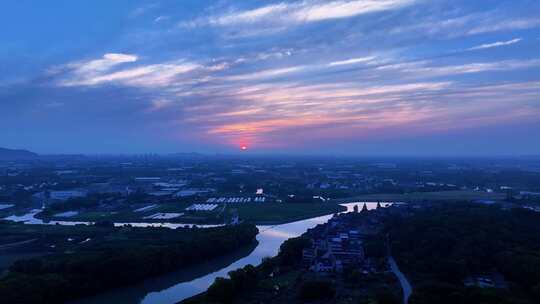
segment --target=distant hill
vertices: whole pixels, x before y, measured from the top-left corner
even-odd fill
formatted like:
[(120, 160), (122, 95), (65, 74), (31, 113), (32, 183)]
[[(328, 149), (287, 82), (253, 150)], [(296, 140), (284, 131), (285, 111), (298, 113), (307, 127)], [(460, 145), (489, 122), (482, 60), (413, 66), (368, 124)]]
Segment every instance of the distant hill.
[(18, 150), (12, 149), (0, 148), (0, 160), (20, 160), (37, 158), (39, 155), (33, 152), (25, 150)]

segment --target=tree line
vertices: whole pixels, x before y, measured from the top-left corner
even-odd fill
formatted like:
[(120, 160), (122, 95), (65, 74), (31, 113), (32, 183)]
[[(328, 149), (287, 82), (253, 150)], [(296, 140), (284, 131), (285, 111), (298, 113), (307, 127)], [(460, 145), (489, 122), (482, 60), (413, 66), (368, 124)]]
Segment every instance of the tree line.
[(150, 277), (179, 269), (185, 266), (196, 264), (218, 256), (232, 252), (240, 247), (253, 243), (258, 230), (254, 225), (243, 224), (241, 225), (202, 229), (180, 228), (176, 230), (164, 228), (125, 228), (120, 232), (115, 228), (108, 228), (115, 232), (107, 237), (118, 239), (82, 248), (71, 253), (59, 253), (15, 262), (10, 268), (8, 274), (0, 279), (0, 297), (3, 303), (59, 303), (97, 293), (112, 288), (132, 284)]
[[(414, 292), (410, 300), (410, 304), (438, 303), (442, 304), (467, 303), (540, 303), (540, 214), (522, 209), (504, 210), (497, 206), (486, 206), (467, 203), (448, 203), (438, 205), (417, 213), (409, 218), (395, 219), (389, 222), (388, 227), (392, 241), (392, 250), (404, 272), (413, 279)], [(507, 288), (467, 288), (464, 284), (464, 278), (488, 274), (500, 274), (506, 282)]]

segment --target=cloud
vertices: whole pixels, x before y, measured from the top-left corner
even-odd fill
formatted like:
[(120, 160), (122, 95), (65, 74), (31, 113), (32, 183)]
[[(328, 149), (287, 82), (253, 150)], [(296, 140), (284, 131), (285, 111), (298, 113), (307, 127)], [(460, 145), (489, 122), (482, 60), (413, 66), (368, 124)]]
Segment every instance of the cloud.
[(353, 64), (371, 62), (369, 61), (373, 61), (376, 57), (371, 56), (369, 57), (363, 57), (348, 59), (349, 60), (338, 61), (332, 62), (327, 65), (331, 66), (336, 66)]
[(514, 39), (506, 41), (500, 41), (492, 43), (479, 45), (479, 46), (472, 47), (466, 50), (472, 51), (473, 50), (478, 50), (494, 48), (504, 46), (506, 46), (518, 43), (523, 40), (521, 38), (517, 38), (515, 39)]
[(105, 71), (110, 69), (116, 66), (125, 63), (137, 62), (138, 58), (136, 55), (116, 53), (107, 53), (100, 59), (93, 60), (68, 64), (67, 67), (74, 69), (74, 73), (80, 74), (84, 74), (95, 73)]
[[(177, 76), (191, 72), (203, 67), (198, 64), (181, 60), (177, 61), (155, 64), (140, 65), (135, 67), (121, 68), (123, 64), (134, 63), (139, 59), (136, 55), (118, 54), (105, 54), (102, 59), (67, 64), (57, 69), (63, 72), (59, 84), (61, 86), (93, 86), (105, 84), (117, 84), (129, 86), (152, 87), (158, 87), (170, 85), (174, 83)], [(223, 69), (218, 65), (209, 67), (209, 69)]]
[(279, 3), (281, 4), (271, 5), (255, 9), (239, 12), (232, 13), (216, 17), (212, 17), (208, 19), (208, 23), (212, 25), (218, 25), (223, 26), (239, 24), (248, 23), (253, 23), (273, 16), (286, 11), (290, 10), (291, 5), (283, 3)]
[(80, 79), (66, 83), (70, 85), (86, 85), (88, 86), (106, 83), (118, 83), (126, 85), (147, 87), (164, 86), (171, 84), (171, 83), (177, 75), (186, 73), (194, 70), (200, 67), (199, 65), (191, 63), (170, 63), (166, 64), (156, 64), (127, 69), (107, 74), (97, 75), (90, 77)]
[(251, 73), (249, 73), (227, 76), (223, 77), (222, 79), (231, 81), (248, 80), (258, 80), (268, 78), (276, 77), (301, 71), (306, 69), (306, 66), (295, 66), (291, 67), (281, 68), (264, 70)]
[(292, 14), (292, 15), (296, 20), (309, 22), (352, 17), (364, 14), (398, 9), (412, 4), (418, 1), (413, 0), (359, 0), (357, 1), (334, 1), (311, 6), (306, 6), (299, 9)]
[(168, 107), (173, 105), (174, 103), (172, 100), (163, 98), (159, 98), (152, 100), (151, 105), (151, 106), (148, 110), (149, 112), (161, 110)]
[[(341, 138), (350, 140), (385, 132), (379, 130), (413, 130), (412, 134), (420, 134), (422, 129), (447, 130), (459, 125), (484, 125), (489, 123), (489, 113), (498, 119), (512, 119), (510, 108), (521, 108), (539, 97), (530, 87), (478, 86), (499, 81), (501, 72), (520, 70), (532, 71), (540, 65), (540, 60), (519, 54), (493, 58), (514, 58), (506, 60), (479, 60), (476, 54), (464, 52), (447, 53), (448, 48), (464, 50), (463, 42), (445, 41), (442, 47), (434, 44), (453, 35), (469, 35), (472, 31), (493, 22), (512, 18), (491, 13), (455, 16), (465, 11), (423, 15), (414, 22), (410, 21), (420, 13), (413, 9), (400, 11), (398, 21), (393, 14), (365, 16), (361, 19), (341, 24), (321, 21), (347, 18), (402, 8), (421, 1), (348, 1), (330, 0), (284, 2), (241, 11), (226, 10), (191, 21), (193, 26), (216, 27), (192, 29), (187, 35), (177, 35), (181, 30), (152, 26), (152, 31), (168, 32), (159, 40), (173, 42), (165, 48), (135, 44), (122, 48), (145, 56), (111, 53), (98, 58), (66, 64), (53, 79), (66, 90), (90, 92), (124, 90), (132, 94), (128, 99), (96, 93), (94, 100), (116, 100), (108, 107), (129, 110), (143, 121), (168, 126), (163, 133), (169, 135), (179, 134), (224, 144), (248, 139), (261, 145), (287, 144), (287, 139), (295, 142)], [(490, 49), (519, 43), (521, 38), (511, 39), (494, 35), (483, 45), (472, 44), (468, 50)], [(285, 28), (280, 36), (249, 36), (268, 29), (272, 31)], [(413, 26), (402, 31), (389, 31), (405, 24)], [(71, 100), (59, 98), (65, 104), (61, 109), (70, 107)], [(153, 15), (155, 22), (162, 22), (166, 16)], [(472, 78), (458, 75), (483, 73)], [(532, 78), (534, 73), (524, 73), (520, 77)], [(522, 33), (510, 37), (527, 37)], [(428, 47), (420, 49), (418, 41)], [(310, 26), (301, 26), (306, 23), (317, 23)], [(514, 106), (506, 106), (511, 100)], [(226, 37), (235, 37), (234, 42)]]
[(208, 115), (208, 111), (216, 112), (216, 108), (207, 108), (199, 112), (191, 112), (192, 122), (196, 124), (203, 123), (208, 127), (206, 131), (209, 136), (236, 143), (240, 141), (249, 141), (261, 146), (291, 145), (283, 141), (292, 138), (299, 141), (314, 139), (344, 138), (369, 136), (372, 131), (399, 128), (404, 134), (411, 130), (416, 134), (427, 131), (436, 132), (490, 125), (521, 119), (531, 120), (540, 112), (540, 108), (524, 111), (517, 108), (510, 101), (518, 99), (522, 102), (534, 102), (538, 97), (537, 88), (539, 82), (523, 83), (507, 83), (495, 85), (475, 86), (462, 86), (456, 83), (444, 82), (410, 83), (396, 85), (370, 86), (359, 87), (356, 83), (324, 85), (273, 85), (259, 86), (255, 89), (242, 90), (236, 95), (243, 102), (238, 102), (238, 108), (229, 106), (221, 115)]
[(296, 24), (322, 21), (326, 20), (348, 18), (370, 13), (385, 11), (394, 10), (408, 6), (418, 2), (418, 0), (364, 0), (342, 1), (312, 1), (314, 0), (290, 3), (279, 3), (248, 10), (239, 11), (235, 11), (225, 14), (202, 18), (179, 24), (183, 27), (194, 27), (206, 25), (221, 26), (231, 26), (245, 24), (251, 24), (263, 22), (267, 23)]
[(487, 62), (469, 63), (457, 65), (432, 65), (432, 62), (426, 60), (422, 61), (384, 65), (378, 67), (375, 69), (382, 71), (392, 71), (411, 75), (414, 77), (435, 77), (456, 75), (497, 71), (508, 71), (532, 68), (540, 66), (540, 59), (533, 59), (529, 60), (507, 60), (492, 62)]
[(489, 20), (492, 22), (487, 22), (483, 24), (474, 27), (469, 30), (466, 34), (472, 35), (488, 33), (495, 32), (515, 30), (520, 30), (533, 28), (540, 27), (540, 19), (536, 18), (515, 18), (517, 19), (503, 20)]
[(535, 17), (514, 16), (505, 11), (497, 10), (490, 10), (488, 11), (478, 12), (461, 15), (456, 15), (452, 13), (448, 16), (435, 14), (420, 18), (413, 15), (409, 22), (405, 22), (393, 27), (385, 29), (385, 33), (389, 33), (395, 35), (402, 35), (414, 33), (429, 37), (446, 38), (452, 38), (508, 31), (521, 30), (540, 27), (540, 19)]
[(158, 23), (166, 21), (170, 19), (170, 17), (168, 16), (159, 16), (155, 18), (154, 21), (156, 23)]
[[(398, 116), (400, 106), (391, 106), (387, 109), (388, 105), (401, 102), (437, 92), (451, 86), (451, 82), (434, 82), (371, 86), (360, 86), (354, 82), (313, 85), (291, 84), (271, 84), (242, 87), (221, 88), (214, 93), (208, 92), (215, 98), (223, 100), (233, 99), (237, 101), (238, 108), (228, 106), (218, 113), (216, 108), (200, 108), (190, 114), (191, 122), (205, 121), (209, 127), (208, 134), (235, 138), (240, 137), (249, 137), (253, 139), (272, 132), (281, 132), (289, 128), (308, 127), (337, 123), (356, 123), (371, 121), (374, 125), (397, 123), (401, 121), (415, 119), (415, 116), (408, 115)], [(214, 115), (207, 115), (210, 110)], [(397, 113), (391, 114), (394, 109)], [(385, 120), (376, 120), (385, 117)]]

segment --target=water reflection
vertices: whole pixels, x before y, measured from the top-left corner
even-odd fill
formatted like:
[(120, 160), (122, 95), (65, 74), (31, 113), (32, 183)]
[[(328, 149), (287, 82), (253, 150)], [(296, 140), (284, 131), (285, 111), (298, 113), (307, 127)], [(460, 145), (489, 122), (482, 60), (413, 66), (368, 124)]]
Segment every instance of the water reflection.
[[(265, 257), (271, 257), (277, 255), (279, 248), (284, 241), (290, 238), (299, 236), (311, 228), (328, 221), (333, 215), (326, 215), (286, 224), (271, 226), (258, 226), (260, 232), (257, 236), (258, 244), (254, 250), (247, 256), (228, 256), (217, 259), (218, 263), (214, 261), (196, 266), (191, 269), (185, 269), (175, 274), (162, 276), (148, 280), (131, 287), (118, 289), (76, 302), (78, 304), (113, 303), (172, 304), (193, 296), (205, 291), (214, 281), (218, 277), (226, 277), (228, 272), (245, 266), (249, 264), (259, 265)], [(377, 209), (377, 202), (355, 202), (342, 205), (347, 207), (346, 212), (352, 212), (356, 205), (360, 211), (365, 204), (368, 210)], [(149, 226), (160, 225), (172, 228), (183, 226), (183, 224), (159, 223), (150, 224), (144, 223), (130, 223), (139, 226)], [(27, 223), (38, 224), (44, 222), (34, 217), (37, 212), (27, 218)], [(50, 223), (68, 224), (74, 224), (74, 222), (55, 221)], [(380, 203), (383, 208), (393, 203)], [(126, 223), (115, 223), (120, 226)], [(223, 264), (224, 260), (229, 262)]]
[(147, 304), (175, 303), (186, 298), (193, 296), (205, 291), (214, 281), (218, 277), (225, 277), (231, 271), (245, 266), (249, 264), (256, 265), (260, 264), (265, 257), (271, 257), (277, 255), (280, 245), (286, 240), (292, 237), (296, 237), (302, 234), (309, 228), (313, 227), (318, 224), (325, 223), (331, 216), (329, 215), (292, 223), (274, 226), (258, 226), (260, 232), (257, 237), (259, 244), (250, 255), (239, 260), (224, 268), (189, 282), (181, 283), (162, 291), (149, 293), (140, 303)]
[[(84, 221), (45, 221), (36, 217), (37, 214), (44, 210), (42, 209), (34, 209), (26, 214), (20, 216), (16, 215), (8, 216), (3, 219), (6, 220), (16, 222), (21, 222), (25, 224), (48, 225), (63, 225), (67, 226), (80, 225), (87, 225), (94, 224), (94, 222)], [(208, 228), (221, 226), (223, 225), (199, 225), (188, 223), (179, 223), (157, 222), (152, 223), (142, 222), (117, 222), (113, 224), (118, 227), (129, 225), (136, 227), (164, 227), (174, 229), (181, 227), (192, 227), (196, 226), (202, 228)]]
[[(256, 265), (260, 264), (265, 257), (271, 257), (277, 255), (279, 248), (284, 241), (290, 238), (299, 236), (316, 225), (326, 223), (333, 215), (326, 215), (286, 224), (271, 226), (258, 226), (260, 232), (257, 237), (259, 244), (252, 253), (217, 271), (205, 275), (188, 282), (180, 282), (172, 286), (159, 291), (148, 292), (138, 303), (145, 304), (172, 304), (193, 296), (205, 291), (214, 281), (218, 277), (226, 277), (228, 272), (245, 266), (249, 264)], [(108, 303), (136, 303), (138, 302), (124, 302), (118, 301), (119, 298), (113, 296), (115, 291), (107, 296), (101, 296), (93, 298), (91, 302), (86, 302), (83, 304)], [(342, 204), (347, 207), (347, 212), (353, 211), (356, 204), (360, 211), (365, 203), (362, 202)], [(366, 207), (370, 210), (377, 208), (377, 202), (366, 203)], [(391, 204), (389, 203), (381, 203), (382, 208)], [(122, 293), (121, 289), (115, 293)]]
[[(255, 249), (258, 244), (254, 242), (254, 244), (228, 255), (219, 257), (195, 266), (187, 267), (172, 273), (146, 280), (141, 283), (103, 293), (96, 296), (71, 302), (69, 304), (91, 304), (95, 303), (116, 304), (141, 303), (146, 296), (169, 288), (183, 282), (189, 282), (205, 275), (217, 271), (230, 265), (234, 262), (249, 255)], [(171, 297), (167, 298), (166, 295), (162, 295), (165, 302), (172, 303), (176, 303), (175, 298)]]
[(56, 224), (70, 226), (82, 224), (86, 224), (87, 226), (91, 222), (69, 221), (50, 221), (46, 222), (41, 219), (34, 217), (43, 210), (41, 209), (33, 209), (28, 213), (20, 216), (16, 215), (9, 216), (3, 219), (6, 220), (16, 222), (21, 222), (25, 224), (34, 224), (41, 225), (45, 224), (56, 225)]

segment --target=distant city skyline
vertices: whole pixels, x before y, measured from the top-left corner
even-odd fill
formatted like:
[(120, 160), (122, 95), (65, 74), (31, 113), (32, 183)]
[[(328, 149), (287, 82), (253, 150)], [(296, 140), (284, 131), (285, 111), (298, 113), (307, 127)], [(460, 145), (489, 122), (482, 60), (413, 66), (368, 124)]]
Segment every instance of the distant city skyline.
[(0, 4), (0, 96), (0, 147), (25, 149), (44, 154), (127, 154), (192, 152), (217, 153), (396, 156), (540, 155), (540, 3), (535, 0), (488, 0), (484, 1), (446, 0), (400, 0), (210, 1), (201, 0), (167, 1), (53, 1), (22, 0)]

